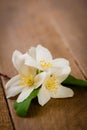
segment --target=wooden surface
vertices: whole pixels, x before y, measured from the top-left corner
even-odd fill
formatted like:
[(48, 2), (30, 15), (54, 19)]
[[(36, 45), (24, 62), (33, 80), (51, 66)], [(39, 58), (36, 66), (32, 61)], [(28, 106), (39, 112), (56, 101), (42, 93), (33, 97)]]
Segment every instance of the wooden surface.
[[(87, 2), (82, 0), (67, 0), (63, 1), (59, 0), (43, 0), (45, 1), (40, 0), (34, 1), (36, 0), (11, 0), (5, 1), (7, 0), (1, 0), (0, 3), (0, 72), (9, 76), (10, 77), (14, 76), (17, 73), (12, 64), (11, 59), (12, 54), (15, 49), (21, 50), (19, 51), (24, 52), (31, 46), (36, 46), (37, 44), (41, 44), (48, 48), (53, 54), (54, 58), (59, 57), (65, 57), (70, 61), (72, 69), (72, 74), (78, 78), (87, 79), (87, 67), (86, 69), (87, 63), (87, 23)], [(36, 102), (32, 102), (27, 118), (21, 118), (17, 116), (13, 108), (13, 104), (15, 99), (13, 100), (6, 100), (5, 96), (4, 87), (7, 80), (6, 78), (1, 77), (2, 83), (0, 87), (0, 130), (10, 130), (14, 129), (19, 130), (30, 130), (28, 129), (35, 130), (87, 130), (87, 100), (86, 102), (87, 96), (87, 88), (80, 87), (76, 88), (77, 87), (71, 88), (75, 91), (75, 96), (70, 99), (53, 99), (48, 102), (43, 108)], [(2, 87), (3, 84), (3, 89)]]

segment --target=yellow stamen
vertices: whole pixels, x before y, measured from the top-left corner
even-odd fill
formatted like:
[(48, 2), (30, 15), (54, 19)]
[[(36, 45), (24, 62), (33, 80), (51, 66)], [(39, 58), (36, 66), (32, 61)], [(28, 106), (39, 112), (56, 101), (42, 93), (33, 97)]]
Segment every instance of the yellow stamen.
[(58, 84), (57, 79), (55, 75), (53, 75), (48, 78), (47, 79), (45, 83), (46, 88), (49, 90), (54, 92), (55, 94), (58, 90)]
[(33, 75), (29, 73), (26, 77), (24, 74), (20, 74), (20, 80), (21, 78), (20, 82), (20, 86), (22, 86), (31, 87), (34, 83), (34, 76)]
[(41, 66), (44, 70), (45, 69), (52, 67), (52, 64), (49, 62), (47, 62), (43, 59), (40, 60)]

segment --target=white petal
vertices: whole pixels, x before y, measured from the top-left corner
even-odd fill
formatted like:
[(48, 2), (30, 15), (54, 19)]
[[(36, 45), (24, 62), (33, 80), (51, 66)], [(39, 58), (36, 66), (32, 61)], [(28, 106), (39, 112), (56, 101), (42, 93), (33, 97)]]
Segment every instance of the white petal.
[(63, 69), (59, 67), (52, 67), (48, 69), (47, 70), (48, 74), (53, 75), (51, 74), (60, 75), (62, 74), (62, 71)]
[(41, 106), (45, 105), (50, 99), (51, 98), (49, 93), (47, 89), (46, 88), (42, 86), (40, 90), (39, 89), (38, 97), (38, 101)]
[(39, 74), (35, 77), (35, 85), (34, 83), (35, 88), (37, 88), (42, 84), (43, 84), (46, 77), (46, 72), (43, 72)]
[(23, 89), (25, 87), (19, 86), (13, 86), (9, 88), (6, 90), (7, 99), (8, 98), (13, 97), (20, 93)]
[(32, 67), (29, 67), (28, 74), (30, 73), (31, 74), (34, 76), (36, 75), (37, 71), (37, 69)]
[(15, 68), (21, 73), (25, 74), (25, 76), (28, 72), (28, 66), (27, 66), (23, 63), (25, 63), (25, 57), (27, 56), (26, 52), (25, 54), (23, 54), (20, 52), (16, 50), (16, 52), (15, 50), (12, 57), (12, 61)]
[(39, 60), (44, 59), (46, 61), (52, 61), (52, 56), (49, 50), (46, 48), (40, 45), (39, 44), (36, 48), (36, 55), (37, 61), (41, 61)]
[(62, 86), (58, 86), (58, 92), (57, 93), (51, 92), (50, 93), (51, 97), (54, 98), (65, 98), (72, 97), (74, 94), (73, 90), (69, 88), (65, 87), (61, 85)]
[(13, 64), (17, 70), (19, 70), (21, 65), (22, 63), (23, 65), (24, 59), (23, 54), (20, 52), (16, 50), (15, 50), (12, 56), (12, 60)]
[(19, 73), (26, 75), (28, 75), (29, 71), (29, 70), (28, 66), (27, 66), (23, 64), (23, 67), (22, 65)]
[(62, 68), (58, 67), (52, 67), (52, 68), (48, 70), (48, 73), (51, 75), (52, 74), (56, 75), (57, 79), (58, 82), (61, 83), (67, 78), (71, 71), (71, 68), (68, 66), (66, 66)]
[(31, 47), (29, 50), (29, 55), (35, 59), (36, 59), (36, 48), (35, 47)]
[(21, 76), (17, 75), (15, 76), (9, 80), (5, 86), (6, 89), (10, 87), (18, 85), (16, 86), (18, 86), (20, 82), (20, 77)]
[(71, 68), (68, 66), (69, 67), (65, 66), (67, 67), (63, 68), (61, 75), (57, 75), (58, 82), (61, 83), (68, 77), (71, 71)]
[(33, 87), (28, 88), (27, 86), (25, 89), (24, 88), (22, 92), (19, 96), (18, 95), (17, 102), (21, 102), (25, 100), (31, 93), (34, 89)]
[(35, 58), (34, 60), (30, 55), (27, 55), (25, 59), (25, 65), (37, 68), (38, 66), (36, 60), (35, 62)]
[(63, 58), (57, 58), (59, 59), (54, 59), (52, 62), (53, 66), (56, 67), (61, 67), (68, 66), (69, 65), (69, 61)]

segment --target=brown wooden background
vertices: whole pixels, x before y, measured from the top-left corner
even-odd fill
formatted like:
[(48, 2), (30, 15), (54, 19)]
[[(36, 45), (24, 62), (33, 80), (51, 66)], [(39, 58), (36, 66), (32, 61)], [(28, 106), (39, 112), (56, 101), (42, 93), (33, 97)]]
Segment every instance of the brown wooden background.
[[(24, 53), (28, 48), (32, 46), (36, 46), (37, 44), (41, 44), (48, 48), (53, 54), (54, 58), (59, 57), (65, 57), (70, 61), (72, 69), (72, 74), (78, 78), (87, 79), (87, 0), (0, 0), (0, 73), (6, 74), (10, 77), (14, 76), (17, 73), (12, 64), (11, 59), (12, 54), (15, 49), (19, 50)], [(4, 86), (7, 80), (1, 76), (0, 84), (0, 130), (14, 130), (12, 129), (21, 130), (87, 130), (87, 88), (79, 87), (78, 88), (74, 87), (73, 89), (75, 93), (74, 97), (70, 99), (53, 99), (48, 102), (43, 108), (35, 102), (32, 103), (27, 118), (21, 118), (17, 116), (13, 108), (14, 100), (7, 100), (5, 96)]]

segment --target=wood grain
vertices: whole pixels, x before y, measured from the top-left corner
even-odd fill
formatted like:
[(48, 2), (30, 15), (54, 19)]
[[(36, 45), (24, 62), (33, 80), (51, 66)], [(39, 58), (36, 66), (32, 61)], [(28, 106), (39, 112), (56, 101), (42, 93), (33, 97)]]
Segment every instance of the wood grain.
[(11, 119), (10, 118), (8, 109), (6, 101), (4, 95), (3, 89), (1, 83), (1, 79), (0, 81), (0, 129), (3, 130), (13, 130), (13, 126), (11, 122)]
[[(17, 1), (18, 0), (14, 1), (9, 0), (9, 2), (6, 2), (5, 0), (1, 2), (0, 7), (1, 17), (0, 24), (1, 28), (0, 33), (0, 66), (0, 72), (6, 74), (11, 77), (15, 75), (17, 73), (14, 68), (12, 64), (11, 59), (12, 52), (16, 49), (21, 50), (19, 51), (25, 52), (28, 48), (32, 46), (36, 46), (37, 44), (41, 44), (48, 48), (52, 53), (54, 57), (64, 57), (68, 59), (70, 61), (72, 69), (72, 74), (77, 77), (80, 78), (84, 79), (84, 77), (71, 53), (72, 49), (67, 46), (63, 39), (64, 37), (60, 35), (60, 32), (56, 31), (56, 30), (52, 24), (52, 22), (49, 16), (50, 14), (50, 7), (45, 3), (47, 2), (31, 0), (33, 1), (25, 1), (21, 0)], [(17, 116), (13, 108), (13, 104), (15, 99), (9, 99), (8, 101), (9, 109), (11, 113), (12, 119), (14, 123), (14, 126), (16, 130), (30, 130), (28, 129), (35, 130), (86, 130), (87, 128), (86, 124), (87, 120), (87, 110), (86, 112), (87, 104), (87, 88), (78, 87), (78, 88), (74, 87), (73, 89), (75, 93), (75, 97), (68, 99), (53, 99), (48, 102), (44, 107), (42, 107), (38, 104), (36, 100), (33, 101), (30, 108), (27, 118), (21, 118)], [(6, 81), (6, 79), (2, 78), (4, 88)], [(55, 21), (54, 17), (51, 18)], [(79, 46), (81, 47), (80, 43)]]
[(49, 7), (49, 18), (56, 31), (58, 31), (63, 38), (64, 41), (71, 51), (76, 62), (80, 68), (85, 77), (87, 78), (87, 56), (86, 58), (87, 52), (87, 1), (85, 0), (63, 0), (65, 1), (57, 0), (48, 0), (46, 3), (48, 9), (48, 5)]

